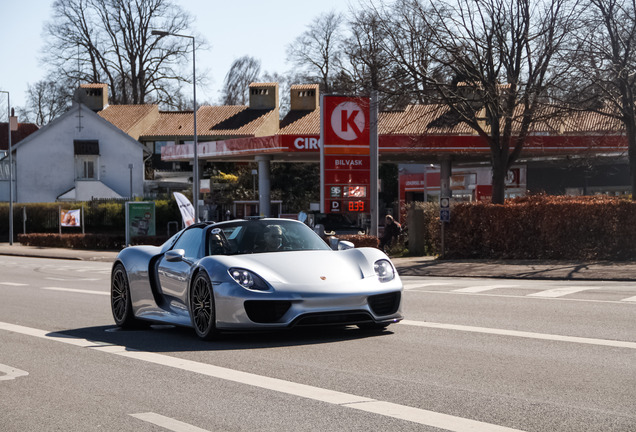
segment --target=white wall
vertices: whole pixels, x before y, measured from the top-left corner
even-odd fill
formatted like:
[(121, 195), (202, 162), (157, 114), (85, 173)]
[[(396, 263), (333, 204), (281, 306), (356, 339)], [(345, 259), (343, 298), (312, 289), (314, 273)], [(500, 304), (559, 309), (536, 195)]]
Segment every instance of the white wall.
[(82, 105), (80, 112), (82, 117), (78, 119), (78, 110), (74, 108), (29, 138), (21, 145), (16, 148), (16, 171), (17, 187), (16, 202), (54, 202), (58, 196), (75, 187), (75, 171), (74, 140), (99, 140), (99, 165), (95, 167), (100, 181), (122, 196), (127, 197), (130, 193), (130, 178), (129, 163), (133, 163), (135, 167), (133, 173), (133, 194), (143, 195), (143, 146)]

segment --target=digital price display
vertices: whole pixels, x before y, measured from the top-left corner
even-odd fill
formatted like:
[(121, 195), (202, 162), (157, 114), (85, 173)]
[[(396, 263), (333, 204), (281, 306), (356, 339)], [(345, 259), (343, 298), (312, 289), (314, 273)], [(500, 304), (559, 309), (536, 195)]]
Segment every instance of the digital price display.
[(364, 212), (365, 210), (365, 202), (363, 201), (349, 201), (347, 204), (347, 210), (350, 212)]
[(367, 187), (365, 186), (345, 186), (343, 192), (343, 197), (356, 198), (365, 198), (367, 195)]

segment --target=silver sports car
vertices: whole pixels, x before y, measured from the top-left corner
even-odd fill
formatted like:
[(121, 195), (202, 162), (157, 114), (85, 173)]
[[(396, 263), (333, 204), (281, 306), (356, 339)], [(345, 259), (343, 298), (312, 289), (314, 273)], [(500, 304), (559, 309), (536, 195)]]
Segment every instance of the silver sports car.
[(193, 327), (200, 338), (211, 339), (220, 331), (288, 328), (302, 326), (340, 325), (356, 325), (362, 328), (381, 329), (402, 319), (401, 310), (402, 283), (392, 263), (382, 251), (374, 248), (355, 248), (348, 242), (338, 242), (330, 248), (324, 240), (303, 223), (293, 220), (272, 218), (195, 224), (177, 233), (162, 246), (135, 246), (126, 248), (119, 253), (113, 266), (111, 278), (111, 307), (116, 324), (121, 327), (131, 327), (150, 322)]

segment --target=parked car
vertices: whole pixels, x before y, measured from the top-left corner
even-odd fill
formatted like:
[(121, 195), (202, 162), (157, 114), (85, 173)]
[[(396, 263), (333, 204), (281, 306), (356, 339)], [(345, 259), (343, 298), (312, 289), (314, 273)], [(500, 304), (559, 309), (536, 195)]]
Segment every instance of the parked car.
[(133, 327), (150, 322), (192, 327), (200, 338), (211, 339), (220, 331), (259, 329), (277, 329), (308, 326), (356, 325), (362, 328), (381, 329), (402, 319), (401, 308), (402, 282), (389, 258), (380, 250), (373, 248), (354, 248), (349, 242), (337, 242), (332, 249), (305, 224), (295, 220), (271, 218), (195, 224), (177, 233), (162, 246), (135, 246), (126, 248), (119, 253), (112, 268), (111, 287), (111, 306), (115, 323), (121, 327)]

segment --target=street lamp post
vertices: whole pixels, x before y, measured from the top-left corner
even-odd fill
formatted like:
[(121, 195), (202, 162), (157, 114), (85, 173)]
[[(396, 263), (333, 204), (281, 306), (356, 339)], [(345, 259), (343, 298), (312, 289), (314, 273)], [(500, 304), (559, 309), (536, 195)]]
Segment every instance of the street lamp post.
[(0, 91), (0, 93), (7, 93), (7, 109), (8, 115), (7, 119), (8, 141), (9, 163), (9, 244), (13, 246), (13, 167), (12, 154), (11, 131), (11, 118), (10, 99), (10, 95), (8, 91)]
[(192, 193), (193, 197), (194, 215), (195, 223), (199, 221), (199, 208), (198, 204), (199, 200), (199, 172), (198, 149), (197, 122), (196, 82), (196, 69), (195, 46), (195, 36), (184, 35), (157, 30), (153, 30), (151, 34), (162, 37), (165, 36), (174, 36), (192, 39), (193, 63), (193, 110), (194, 132), (193, 178), (193, 191)]

